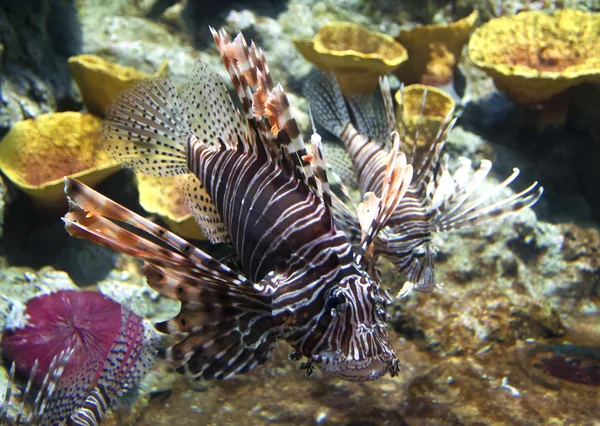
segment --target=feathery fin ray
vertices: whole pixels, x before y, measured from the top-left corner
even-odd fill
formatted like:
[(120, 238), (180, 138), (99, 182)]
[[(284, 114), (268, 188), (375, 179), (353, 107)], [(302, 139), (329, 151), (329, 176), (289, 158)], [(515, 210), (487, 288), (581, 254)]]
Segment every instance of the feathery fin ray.
[[(247, 371), (266, 361), (277, 337), (270, 310), (269, 282), (254, 284), (176, 235), (130, 211), (73, 179), (66, 179), (66, 191), (70, 200), (70, 211), (64, 218), (67, 231), (74, 236), (90, 240), (144, 260), (145, 264), (144, 270), (150, 286), (167, 297), (176, 298), (182, 301), (181, 312), (177, 317), (159, 325), (158, 330), (185, 335), (184, 339), (171, 348), (168, 353), (169, 359), (180, 364), (183, 371), (195, 377), (210, 378), (224, 378)], [(161, 240), (174, 250), (167, 249), (112, 222), (108, 218), (124, 222)], [(219, 349), (228, 344), (235, 352), (235, 364), (227, 364), (232, 358), (223, 358)], [(198, 321), (192, 329), (186, 321), (181, 321), (193, 311)]]

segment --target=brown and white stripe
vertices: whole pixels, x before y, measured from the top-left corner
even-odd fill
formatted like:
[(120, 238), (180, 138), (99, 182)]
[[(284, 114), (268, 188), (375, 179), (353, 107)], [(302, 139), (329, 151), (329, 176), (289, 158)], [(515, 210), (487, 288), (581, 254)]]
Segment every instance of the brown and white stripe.
[[(534, 204), (541, 196), (543, 189), (535, 182), (523, 191), (494, 202), (494, 198), (517, 177), (519, 171), (515, 169), (513, 174), (487, 193), (479, 196), (475, 194), (489, 172), (492, 164), (486, 159), (471, 177), (471, 162), (463, 158), (460, 166), (453, 175), (448, 172), (447, 160), (442, 154), (447, 136), (455, 122), (451, 112), (443, 122), (435, 138), (429, 142), (429, 152), (415, 167), (414, 177), (407, 192), (387, 222), (387, 226), (374, 242), (374, 258), (384, 256), (394, 263), (399, 273), (406, 277), (406, 285), (400, 295), (406, 295), (410, 290), (431, 291), (435, 288), (434, 261), (437, 250), (431, 243), (431, 234), (480, 224), (526, 208)], [(306, 80), (305, 93), (319, 123), (344, 143), (358, 188), (363, 196), (370, 192), (380, 195), (383, 187), (386, 157), (390, 140), (390, 133), (382, 133), (382, 129), (397, 129), (389, 86), (385, 78), (380, 81), (380, 94), (369, 96), (353, 96), (345, 100), (333, 75), (316, 72)], [(336, 219), (349, 236), (357, 237), (361, 219), (351, 215), (341, 200), (335, 200)], [(408, 151), (409, 163), (415, 163), (415, 151), (403, 145), (402, 149)], [(398, 127), (404, 144), (405, 128), (402, 121)], [(370, 114), (360, 110), (366, 106)], [(344, 175), (346, 170), (341, 170), (339, 175)], [(403, 104), (398, 107), (403, 112)]]
[[(253, 43), (249, 48), (241, 33), (232, 42), (226, 32), (211, 30), (243, 108), (243, 115), (235, 108), (222, 82), (205, 64), (199, 63), (181, 98), (167, 81), (141, 84), (108, 111), (104, 134), (111, 152), (138, 170), (158, 176), (179, 173), (194, 176), (185, 188), (187, 204), (211, 240), (229, 242), (240, 266), (234, 271), (164, 229), (131, 212), (73, 180), (66, 187), (73, 204), (66, 219), (69, 232), (143, 259), (149, 284), (164, 295), (183, 301), (179, 316), (158, 326), (160, 330), (186, 336), (167, 352), (167, 358), (178, 364), (184, 373), (203, 379), (225, 378), (251, 370), (268, 359), (276, 339), (284, 339), (292, 345), (296, 357), (306, 356), (308, 372), (313, 364), (348, 380), (373, 380), (388, 372), (396, 374), (398, 365), (385, 328), (385, 299), (377, 284), (355, 260), (357, 256), (344, 233), (335, 224), (323, 158), (318, 142), (308, 153), (282, 87), (273, 83), (263, 54)], [(379, 213), (367, 227), (371, 239), (376, 237), (382, 217), (389, 216), (403, 192), (401, 184), (379, 203)], [(123, 228), (109, 219), (125, 222), (165, 242), (167, 248)], [(403, 167), (390, 172), (390, 183), (404, 182)]]

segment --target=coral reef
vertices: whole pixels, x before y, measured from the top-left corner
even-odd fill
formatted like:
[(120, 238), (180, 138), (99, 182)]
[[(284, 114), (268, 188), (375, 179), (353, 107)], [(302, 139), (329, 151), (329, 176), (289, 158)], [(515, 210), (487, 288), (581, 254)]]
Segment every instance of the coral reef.
[[(455, 103), (454, 98), (444, 91), (436, 87), (419, 84), (414, 84), (404, 87), (404, 91), (398, 91), (394, 97), (397, 104), (396, 110), (397, 122), (404, 124), (407, 136), (406, 140), (407, 144), (405, 148), (409, 151), (416, 142), (418, 151), (422, 150), (427, 151), (434, 140), (444, 120), (454, 111)], [(414, 140), (418, 130), (418, 140)]]
[(531, 104), (547, 100), (571, 87), (587, 82), (600, 82), (600, 46), (598, 34), (600, 26), (600, 14), (566, 9), (549, 14), (535, 11), (494, 19), (483, 25), (474, 32), (469, 42), (469, 57), (476, 65), (484, 70), (493, 78), (497, 88), (503, 91), (515, 102), (521, 104)]
[(400, 32), (396, 39), (400, 43), (406, 47), (410, 59), (395, 71), (396, 76), (406, 84), (419, 83), (430, 85), (444, 85), (452, 81), (455, 68), (460, 58), (462, 50), (478, 18), (478, 13), (476, 9), (468, 16), (455, 22), (444, 24), (434, 24), (418, 26)]
[[(565, 2), (534, 2), (515, 0), (436, 2), (403, 2), (348, 0), (290, 0), (284, 7), (254, 7), (242, 2), (216, 17), (199, 1), (179, 2), (175, 20), (151, 15), (151, 1), (43, 0), (35, 11), (29, 4), (12, 0), (0, 5), (1, 80), (0, 136), (19, 120), (58, 110), (79, 109), (77, 87), (72, 83), (66, 59), (83, 52), (131, 67), (148, 77), (167, 59), (170, 76), (183, 83), (197, 58), (215, 65), (221, 63), (217, 52), (204, 48), (211, 37), (205, 26), (223, 24), (232, 33), (242, 30), (263, 46), (274, 77), (294, 91), (312, 66), (294, 48), (290, 38), (310, 39), (327, 22), (348, 20), (393, 37), (421, 28), (418, 23), (451, 23), (477, 8), (483, 21), (506, 14), (502, 30), (490, 41), (486, 24), (471, 37), (484, 51), (482, 59), (499, 61), (474, 65), (466, 54), (458, 58), (461, 74), (467, 79), (465, 109), (447, 144), (451, 170), (461, 154), (475, 162), (485, 157), (494, 160), (493, 176), (505, 176), (517, 164), (525, 181), (539, 179), (547, 190), (534, 211), (523, 212), (510, 220), (445, 236), (434, 242), (438, 246), (437, 273), (446, 287), (430, 296), (415, 295), (397, 302), (393, 310), (390, 334), (401, 364), (400, 377), (367, 384), (346, 383), (316, 372), (310, 379), (288, 362), (286, 347), (278, 345), (267, 368), (227, 382), (191, 383), (172, 373), (171, 366), (160, 362), (136, 390), (105, 416), (102, 425), (215, 424), (420, 424), (594, 424), (600, 394), (598, 387), (576, 382), (578, 377), (594, 377), (596, 358), (584, 356), (599, 339), (600, 299), (598, 164), (597, 96), (592, 85), (579, 85), (586, 77), (575, 77), (577, 65), (558, 60), (563, 52), (597, 53), (597, 42), (576, 42), (595, 20), (589, 13), (568, 11), (553, 13), (554, 5), (565, 7)], [(40, 293), (60, 289), (78, 290), (72, 281), (94, 285), (100, 292), (146, 318), (162, 322), (179, 312), (177, 304), (147, 289), (138, 262), (78, 241), (67, 249), (61, 224), (49, 232), (44, 225), (52, 219), (45, 213), (22, 222), (31, 207), (20, 198), (8, 197), (8, 189), (0, 183), (0, 200), (8, 200), (0, 252), (13, 262), (37, 267), (50, 263), (72, 275), (49, 268), (38, 270), (10, 266), (0, 257), (0, 327), (4, 327), (11, 300), (25, 302)], [(529, 118), (495, 88), (493, 80), (516, 102), (541, 102), (545, 105), (566, 85), (576, 84), (560, 102), (571, 102), (567, 126), (537, 134), (529, 129)], [(130, 175), (123, 172), (110, 177), (103, 185), (139, 211), (136, 192)], [(511, 16), (526, 9), (551, 12), (534, 20), (547, 28), (542, 46), (527, 40), (526, 14)], [(552, 36), (568, 32), (558, 24), (544, 24), (563, 14), (580, 18), (579, 29), (570, 27), (565, 41), (551, 47)], [(311, 132), (304, 99), (288, 92), (292, 107), (301, 111), (303, 134)], [(598, 10), (597, 2), (576, 1), (567, 6), (588, 11)], [(502, 63), (503, 46), (526, 46)], [(579, 352), (558, 357), (552, 350), (574, 344)], [(384, 286), (397, 291), (400, 284), (387, 278), (384, 265)], [(416, 58), (406, 40), (410, 58), (395, 71), (400, 72)], [(0, 399), (7, 377), (4, 367), (0, 371)], [(60, 255), (60, 261), (40, 256), (41, 252)], [(0, 163), (7, 144), (0, 142)], [(15, 241), (29, 241), (24, 247), (15, 248)], [(18, 407), (20, 399), (14, 395), (10, 403)], [(429, 88), (428, 105), (436, 94)], [(450, 65), (437, 68), (447, 75)], [(61, 183), (55, 193), (63, 198)]]
[[(2, 336), (1, 346), (3, 354), (16, 365), (16, 369), (27, 376), (34, 370), (33, 382), (38, 386), (51, 377), (53, 381), (46, 405), (31, 415), (39, 415), (42, 424), (85, 416), (84, 408), (94, 411), (98, 410), (98, 418), (102, 417), (106, 408), (127, 391), (141, 381), (152, 366), (157, 354), (158, 335), (152, 326), (141, 317), (98, 293), (89, 291), (62, 290), (37, 296), (27, 301), (24, 307), (16, 306), (11, 312)], [(66, 364), (55, 371), (55, 361), (64, 357)], [(100, 393), (100, 400), (88, 400), (94, 393)]]
[(370, 31), (359, 25), (346, 22), (336, 22), (327, 24), (320, 28), (316, 35), (311, 40), (295, 39), (294, 43), (303, 56), (322, 70), (334, 72), (344, 94), (359, 93), (370, 93), (377, 86), (379, 77), (388, 74), (408, 59), (406, 49), (385, 34)]
[(75, 176), (94, 185), (118, 169), (118, 165), (107, 156), (100, 144), (100, 120), (92, 115), (75, 112), (62, 112), (64, 113), (44, 114), (34, 119), (24, 120), (16, 123), (0, 143), (0, 168), (11, 181), (40, 204), (45, 205), (64, 204), (63, 176)]
[(74, 79), (80, 90), (84, 104), (89, 112), (97, 116), (103, 117), (107, 107), (117, 100), (119, 94), (141, 80), (152, 77), (166, 77), (168, 73), (168, 66), (166, 61), (162, 63), (156, 72), (152, 75), (148, 75), (132, 67), (126, 67), (106, 60), (96, 55), (84, 54), (68, 58), (68, 62)]

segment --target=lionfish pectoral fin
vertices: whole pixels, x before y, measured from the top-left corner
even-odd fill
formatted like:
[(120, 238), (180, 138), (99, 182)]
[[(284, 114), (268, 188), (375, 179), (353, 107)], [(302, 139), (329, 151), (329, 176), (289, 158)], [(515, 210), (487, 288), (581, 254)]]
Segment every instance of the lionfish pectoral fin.
[(391, 135), (397, 128), (392, 99), (387, 77), (379, 80), (379, 89), (370, 94), (363, 94), (361, 93), (348, 95), (346, 99), (352, 113), (353, 123), (360, 134), (371, 140), (375, 141), (384, 149), (390, 149), (392, 142)]
[(122, 93), (117, 101), (107, 109), (106, 116), (102, 126), (104, 147), (112, 158), (141, 173), (156, 176), (169, 176), (187, 173), (186, 156), (186, 146), (189, 128), (174, 86), (167, 79), (149, 79), (138, 83), (132, 88)]
[[(512, 174), (493, 188), (477, 197), (470, 199), (472, 194), (480, 187), (491, 168), (491, 161), (482, 161), (481, 165), (473, 174), (470, 180), (463, 179), (464, 184), (458, 186), (457, 190), (448, 199), (446, 203), (439, 208), (439, 213), (434, 222), (435, 229), (443, 231), (462, 228), (466, 226), (473, 226), (497, 219), (509, 214), (518, 212), (535, 204), (540, 198), (543, 192), (543, 187), (536, 182), (519, 192), (495, 202), (489, 202), (516, 179), (520, 172), (515, 168)], [(454, 181), (459, 181), (462, 177), (457, 178), (455, 172)]]
[[(205, 280), (251, 286), (251, 282), (180, 237), (118, 204), (74, 179), (66, 178), (65, 190), (70, 202), (70, 211), (64, 218), (66, 229), (71, 235), (90, 240), (141, 259), (150, 264), (172, 266), (190, 270)], [(167, 249), (143, 237), (125, 229), (108, 218), (126, 223), (161, 240), (174, 250)]]
[(230, 240), (230, 236), (215, 206), (211, 200), (210, 196), (203, 186), (198, 177), (191, 173), (185, 175), (182, 187), (185, 197), (186, 205), (193, 215), (196, 222), (199, 226), (204, 234), (212, 244), (221, 243), (228, 243)]
[[(196, 377), (209, 378), (225, 378), (248, 371), (267, 360), (278, 335), (271, 312), (271, 287), (263, 283), (253, 283), (174, 234), (121, 206), (75, 180), (67, 180), (67, 190), (71, 203), (70, 212), (65, 216), (66, 228), (73, 235), (105, 245), (145, 261), (144, 271), (149, 285), (162, 294), (182, 302), (181, 312), (178, 316), (157, 326), (160, 331), (188, 335), (168, 351), (168, 358), (182, 365), (182, 371)], [(112, 222), (108, 218), (124, 222), (161, 240), (174, 250), (165, 248)]]
[(149, 284), (154, 287), (165, 286), (171, 287), (186, 285), (185, 294), (181, 295), (182, 307), (178, 316), (170, 320), (157, 324), (157, 330), (185, 336), (180, 342), (167, 350), (166, 359), (179, 365), (178, 371), (197, 379), (209, 380), (214, 378), (225, 379), (237, 374), (245, 373), (267, 361), (279, 336), (271, 311), (271, 297), (269, 291), (259, 285), (252, 288), (243, 288), (230, 284), (212, 283), (190, 276), (182, 276), (179, 272), (172, 269), (146, 265), (145, 270)]
[(383, 179), (382, 196), (378, 197), (372, 192), (366, 193), (363, 201), (359, 207), (357, 212), (362, 232), (361, 244), (357, 255), (358, 261), (362, 260), (362, 256), (367, 253), (371, 244), (378, 234), (385, 226), (388, 220), (394, 212), (409, 187), (412, 178), (413, 170), (411, 165), (406, 163), (406, 157), (403, 152), (399, 152), (399, 136), (397, 132), (393, 132), (392, 137), (393, 142), (392, 149), (388, 155), (386, 168)]

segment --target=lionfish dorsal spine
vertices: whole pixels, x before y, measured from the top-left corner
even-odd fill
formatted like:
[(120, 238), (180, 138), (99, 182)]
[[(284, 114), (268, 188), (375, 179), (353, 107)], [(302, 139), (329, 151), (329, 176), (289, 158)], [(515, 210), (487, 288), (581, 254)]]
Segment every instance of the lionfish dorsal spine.
[(29, 420), (29, 424), (34, 425), (40, 423), (44, 424), (51, 423), (56, 419), (60, 419), (62, 415), (62, 408), (56, 404), (50, 405), (56, 386), (59, 382), (64, 372), (75, 349), (72, 347), (55, 356), (49, 366), (48, 371), (36, 396), (35, 400)]
[(374, 240), (385, 226), (407, 191), (411, 181), (413, 172), (411, 164), (407, 164), (405, 153), (400, 152), (399, 137), (398, 132), (393, 132), (392, 137), (393, 141), (391, 150), (387, 155), (387, 160), (385, 172), (383, 178), (381, 195), (379, 196), (372, 192), (367, 192), (363, 201), (356, 212), (358, 216), (362, 231), (361, 245), (356, 257), (359, 264), (362, 260), (362, 258), (368, 250)]
[(289, 102), (281, 84), (274, 85), (262, 51), (252, 42), (250, 49), (243, 35), (239, 33), (232, 42), (224, 30), (217, 31), (211, 27), (212, 34), (225, 66), (245, 111), (246, 116), (256, 127), (266, 146), (272, 148), (284, 148), (286, 155), (295, 167), (299, 175), (313, 190), (317, 191), (317, 185), (311, 164), (307, 159), (307, 150), (295, 119), (292, 114)]

